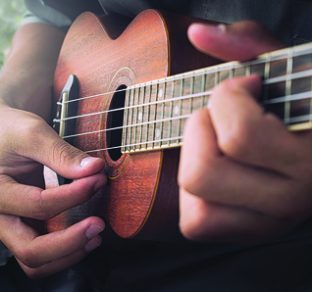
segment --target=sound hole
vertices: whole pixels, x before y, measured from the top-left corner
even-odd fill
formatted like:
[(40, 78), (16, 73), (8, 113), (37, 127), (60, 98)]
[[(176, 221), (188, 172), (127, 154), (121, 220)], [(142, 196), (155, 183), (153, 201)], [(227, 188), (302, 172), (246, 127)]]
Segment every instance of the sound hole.
[(125, 92), (126, 86), (123, 85), (118, 88), (113, 96), (110, 107), (110, 111), (108, 115), (107, 122), (107, 129), (108, 129), (106, 137), (107, 137), (107, 145), (109, 149), (108, 152), (112, 160), (116, 161), (120, 158), (122, 154), (121, 152), (122, 130), (124, 110), (123, 110), (125, 102)]

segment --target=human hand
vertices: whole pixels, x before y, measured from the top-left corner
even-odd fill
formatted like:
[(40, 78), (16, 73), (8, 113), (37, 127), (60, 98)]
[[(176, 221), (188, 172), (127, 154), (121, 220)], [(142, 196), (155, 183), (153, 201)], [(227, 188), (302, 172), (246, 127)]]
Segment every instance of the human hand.
[[(104, 228), (104, 222), (100, 218), (90, 217), (64, 230), (47, 234), (40, 234), (22, 219), (27, 218), (41, 220), (46, 220), (67, 209), (82, 203), (103, 187), (107, 179), (102, 172), (104, 166), (102, 160), (98, 158), (92, 158), (63, 141), (46, 122), (35, 114), (11, 108), (0, 102), (0, 133), (1, 137), (0, 144), (0, 239), (14, 255), (26, 274), (33, 278), (46, 276), (66, 268), (78, 262), (89, 252), (100, 245), (101, 241), (99, 234)], [(46, 190), (43, 187), (42, 165), (46, 165), (62, 176), (74, 180), (69, 184)]]
[[(308, 132), (297, 134), (289, 132), (280, 120), (272, 114), (265, 112), (255, 99), (261, 92), (261, 79), (256, 76), (232, 78), (224, 82), (215, 88), (210, 98), (209, 107), (194, 114), (187, 124), (184, 136), (179, 173), (180, 197), (180, 229), (187, 238), (198, 240), (239, 241), (247, 242), (260, 240), (277, 235), (290, 229), (310, 216), (312, 211), (312, 182), (311, 178), (312, 164), (312, 133)], [(241, 22), (227, 26), (192, 25), (189, 31), (189, 38), (198, 49), (210, 55), (226, 61), (251, 59), (262, 53), (280, 48), (281, 44), (265, 32), (263, 28), (252, 22)]]

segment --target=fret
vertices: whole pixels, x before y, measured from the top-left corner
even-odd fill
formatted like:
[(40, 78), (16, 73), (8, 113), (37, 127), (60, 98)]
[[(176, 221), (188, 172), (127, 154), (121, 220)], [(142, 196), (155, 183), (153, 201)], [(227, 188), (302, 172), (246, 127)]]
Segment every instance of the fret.
[(221, 82), (230, 78), (231, 70), (227, 69), (228, 70), (223, 70), (219, 72), (219, 82)]
[[(171, 142), (173, 141), (165, 140), (171, 137), (172, 129), (172, 122), (171, 118), (173, 117), (173, 107), (174, 103), (175, 102), (171, 101), (169, 102), (165, 102), (164, 107), (164, 119), (170, 119), (170, 121), (165, 121), (163, 124), (163, 134), (162, 136), (165, 141), (161, 144), (164, 146), (168, 146), (173, 143)], [(167, 81), (166, 86), (165, 96), (165, 100), (174, 98), (174, 82), (172, 81)]]
[(203, 94), (201, 97), (201, 108), (205, 108), (207, 105), (205, 98), (205, 96), (208, 94), (205, 94), (206, 89), (205, 89), (207, 77), (207, 74), (206, 73), (201, 76), (201, 87), (200, 91), (204, 93)]
[[(162, 139), (162, 135), (163, 123), (162, 121), (164, 116), (164, 103), (162, 102), (156, 104), (156, 116), (155, 120), (159, 122), (155, 122), (155, 140), (160, 140)], [(157, 101), (163, 101), (164, 99), (165, 92), (166, 88), (166, 83), (164, 82), (160, 83), (159, 82), (157, 89)], [(155, 142), (154, 144), (154, 148), (160, 148), (161, 146), (161, 142)]]
[[(190, 93), (191, 95), (194, 94), (194, 86), (195, 80), (194, 80), (195, 78), (194, 73), (193, 75), (190, 79)], [(190, 100), (190, 112), (191, 114), (194, 110), (194, 104), (193, 106), (194, 101), (194, 97), (191, 97)]]
[(250, 69), (250, 73), (252, 74), (256, 74), (260, 76), (264, 76), (265, 74), (265, 63), (261, 62), (263, 63), (251, 64)]
[(240, 66), (235, 68), (234, 69), (233, 77), (237, 77), (246, 76), (246, 67), (242, 65), (238, 65)]
[[(264, 75), (264, 80), (267, 80), (269, 78), (270, 74), (271, 63), (270, 62), (270, 57), (267, 57), (267, 61), (265, 62)], [(263, 94), (263, 99), (265, 100), (269, 98), (270, 94), (270, 92), (266, 89), (269, 87), (264, 87)]]
[[(181, 96), (187, 96), (192, 94), (193, 87), (192, 84), (192, 78), (188, 77), (187, 77), (183, 79), (183, 83), (182, 94)], [(188, 99), (183, 99), (181, 103), (182, 107), (181, 110), (181, 114), (182, 116), (191, 114), (192, 112), (192, 99), (190, 98), (186, 98)], [(182, 135), (184, 131), (186, 119), (180, 119), (180, 135)]]
[[(293, 61), (291, 53), (291, 51), (289, 51), (290, 53), (287, 59), (286, 68), (284, 75), (286, 75), (286, 82), (285, 87), (286, 85), (285, 94), (287, 96), (291, 95), (292, 91), (291, 89), (292, 85), (292, 81), (290, 77), (288, 77), (292, 74), (293, 66)], [(288, 101), (284, 103), (284, 122), (287, 122), (291, 116), (291, 103)], [(283, 75), (283, 72), (281, 72), (281, 75)], [(283, 66), (284, 68), (284, 65)]]
[[(131, 145), (132, 143), (132, 129), (131, 127), (127, 127), (126, 133), (127, 131), (126, 140), (126, 145)], [(132, 124), (133, 112), (133, 108), (129, 108), (131, 109), (127, 109), (128, 114), (127, 115), (127, 120), (126, 125), (129, 126)], [(130, 107), (134, 105), (134, 89), (131, 89), (130, 92), (129, 97), (129, 101), (128, 106)], [(130, 147), (126, 147), (127, 151), (130, 151), (131, 149)]]
[[(181, 120), (178, 118), (181, 116), (182, 110), (182, 102), (179, 98), (173, 102), (173, 106), (172, 115), (173, 119), (171, 123), (171, 137), (177, 137), (181, 136), (182, 131), (181, 126)], [(175, 80), (173, 83), (173, 97), (176, 98), (181, 97), (183, 94), (183, 79), (179, 79), (181, 80)], [(180, 144), (180, 140), (173, 140), (172, 139), (171, 144)]]
[(289, 58), (279, 60), (271, 61), (270, 64), (269, 78), (272, 78), (286, 75), (286, 74), (288, 71), (288, 63)]
[[(155, 140), (155, 128), (156, 112), (156, 106), (155, 104), (151, 104), (149, 107), (149, 121), (154, 123), (151, 123), (150, 122), (148, 129), (147, 149), (153, 149), (154, 147), (154, 142), (151, 142)], [(157, 100), (158, 84), (155, 84), (155, 83), (151, 85), (151, 89), (150, 100), (151, 103), (156, 101)]]
[[(291, 94), (297, 94), (310, 92), (310, 99), (297, 100), (291, 102), (290, 117), (294, 118), (304, 116), (306, 116), (310, 118), (305, 122), (310, 121), (311, 117), (312, 91), (312, 77), (303, 77), (305, 78), (300, 78), (292, 80)], [(312, 69), (312, 54), (308, 54), (301, 56), (297, 56), (292, 59), (293, 71), (295, 73), (299, 73), (306, 70)]]
[(201, 94), (201, 96), (195, 97), (193, 97), (192, 108), (192, 112), (194, 112), (204, 107), (203, 104), (204, 99), (204, 95), (205, 87), (204, 89), (205, 83), (205, 74), (201, 75), (198, 75), (194, 77), (194, 82), (193, 93), (196, 94)]
[[(147, 122), (149, 122), (150, 112), (150, 107), (149, 105), (145, 105), (143, 109), (143, 119), (142, 124), (143, 122), (141, 141), (142, 139), (142, 142), (148, 141), (148, 132), (150, 124)], [(151, 85), (149, 84), (144, 87), (144, 99), (143, 103), (146, 104), (150, 103), (151, 91)], [(147, 144), (142, 144), (141, 147), (141, 149), (147, 149)]]
[(142, 141), (143, 125), (144, 106), (140, 106), (144, 103), (145, 90), (145, 86), (141, 86), (139, 89), (138, 107), (137, 118), (137, 124), (141, 125), (137, 127), (137, 136), (136, 143), (140, 143), (138, 147), (139, 148), (144, 148), (144, 144), (141, 144), (143, 140)]
[[(204, 85), (206, 93), (207, 92), (211, 92), (214, 88), (216, 85), (216, 73), (208, 73), (206, 76), (205, 81), (205, 85)], [(211, 94), (205, 94), (203, 102), (204, 104), (204, 106), (208, 106), (208, 102), (210, 95)]]
[[(123, 126), (127, 125), (128, 121), (129, 110), (128, 108), (130, 104), (130, 94), (131, 90), (126, 90), (125, 97), (125, 107), (123, 119)], [(122, 140), (121, 147), (122, 145), (121, 152), (124, 152), (129, 150), (127, 146), (125, 145), (129, 144), (127, 142), (128, 128), (123, 128), (122, 133)]]
[[(138, 109), (137, 104), (138, 106), (139, 92), (140, 88), (136, 87), (134, 89), (133, 101), (133, 105), (135, 106), (132, 110), (132, 117), (130, 125), (131, 125), (131, 139), (130, 144), (136, 144), (137, 142), (137, 126), (133, 126), (137, 124)], [(134, 150), (133, 148), (132, 150)]]
[(293, 72), (295, 73), (300, 72), (305, 70), (309, 70), (312, 69), (312, 53), (308, 53), (310, 54), (300, 55), (302, 56), (297, 56), (293, 58)]

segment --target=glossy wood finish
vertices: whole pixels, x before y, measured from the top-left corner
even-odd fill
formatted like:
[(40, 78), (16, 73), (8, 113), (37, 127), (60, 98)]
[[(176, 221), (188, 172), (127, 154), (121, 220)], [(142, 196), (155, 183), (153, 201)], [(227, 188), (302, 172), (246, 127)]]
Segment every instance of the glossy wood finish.
[[(78, 18), (69, 31), (60, 54), (55, 76), (55, 102), (59, 99), (60, 94), (69, 75), (75, 74), (80, 84), (79, 98), (114, 91), (123, 85), (127, 86), (160, 78), (173, 74), (210, 65), (216, 62), (196, 51), (187, 40), (186, 29), (191, 20), (186, 18), (163, 14), (153, 10), (148, 10), (138, 16), (117, 39), (113, 40), (108, 34), (100, 18), (90, 13), (85, 13)], [(116, 161), (112, 160), (107, 151), (100, 151), (94, 154), (104, 159), (106, 163), (106, 172), (109, 176), (109, 181), (107, 187), (89, 202), (59, 216), (50, 222), (48, 226), (50, 230), (60, 229), (79, 220), (85, 216), (97, 214), (103, 216), (116, 234), (124, 238), (135, 237), (154, 239), (179, 237), (178, 225), (178, 189), (176, 180), (179, 155), (179, 149), (163, 151), (157, 151), (130, 155), (126, 154)], [(114, 94), (107, 95), (81, 100), (78, 107), (78, 115), (107, 110), (110, 108)], [(76, 138), (73, 144), (84, 151), (107, 148), (106, 134), (102, 132)], [(80, 133), (105, 129), (107, 125), (107, 114), (77, 119), (75, 133)]]

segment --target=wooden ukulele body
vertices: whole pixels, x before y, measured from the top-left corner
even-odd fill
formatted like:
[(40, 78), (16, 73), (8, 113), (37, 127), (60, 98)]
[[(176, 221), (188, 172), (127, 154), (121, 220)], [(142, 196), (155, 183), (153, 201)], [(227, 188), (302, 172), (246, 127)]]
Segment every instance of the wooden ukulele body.
[[(94, 112), (104, 112), (110, 109), (114, 100), (119, 97), (114, 92), (119, 89), (135, 84), (210, 65), (216, 62), (195, 50), (188, 41), (186, 31), (192, 20), (185, 17), (163, 14), (154, 10), (149, 10), (142, 13), (116, 38), (112, 39), (105, 28), (102, 19), (90, 13), (85, 13), (76, 20), (68, 32), (61, 51), (55, 74), (54, 94), (56, 103), (69, 75), (74, 74), (79, 80), (80, 90), (78, 98), (106, 93), (108, 94), (80, 100), (77, 109), (77, 115), (82, 115)], [(109, 177), (107, 186), (102, 193), (95, 195), (91, 201), (85, 204), (58, 216), (49, 222), (48, 229), (53, 230), (63, 228), (86, 216), (93, 215), (99, 215), (103, 217), (114, 232), (119, 236), (125, 238), (137, 237), (150, 239), (171, 238), (179, 237), (178, 224), (178, 196), (177, 173), (179, 158), (179, 149), (166, 150), (141, 153), (125, 154), (113, 159), (108, 151), (100, 151), (93, 154), (104, 159), (106, 163), (106, 171)], [(76, 120), (75, 132), (79, 133), (90, 132), (98, 132), (85, 136), (77, 137), (73, 140), (73, 144), (84, 151), (108, 148), (107, 135), (102, 130), (108, 127), (108, 113), (103, 113)]]

